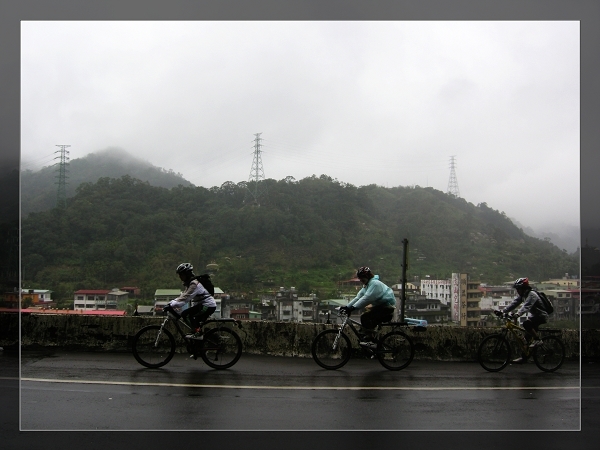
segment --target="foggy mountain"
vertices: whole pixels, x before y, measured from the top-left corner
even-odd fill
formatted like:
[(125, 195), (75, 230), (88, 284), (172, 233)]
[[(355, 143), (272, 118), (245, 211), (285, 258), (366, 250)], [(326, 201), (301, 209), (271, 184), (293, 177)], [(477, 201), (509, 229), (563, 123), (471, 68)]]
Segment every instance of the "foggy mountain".
[[(157, 187), (171, 188), (179, 185), (188, 186), (193, 184), (185, 180), (181, 174), (155, 166), (148, 162), (132, 156), (123, 149), (113, 147), (89, 154), (82, 158), (75, 159), (69, 162), (67, 171), (66, 198), (73, 197), (77, 188), (81, 183), (88, 182), (94, 183), (99, 179), (104, 177), (117, 178), (128, 175)], [(40, 212), (56, 207), (58, 184), (58, 173), (57, 166), (50, 166), (34, 172), (30, 170), (21, 172), (21, 211), (24, 218), (31, 212)]]

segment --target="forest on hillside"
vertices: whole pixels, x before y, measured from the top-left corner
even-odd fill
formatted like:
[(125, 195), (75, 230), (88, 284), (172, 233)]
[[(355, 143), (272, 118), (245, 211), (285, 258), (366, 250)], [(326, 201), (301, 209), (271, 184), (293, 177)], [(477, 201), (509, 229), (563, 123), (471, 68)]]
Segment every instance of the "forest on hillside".
[[(503, 214), (484, 203), (475, 205), (432, 188), (410, 187), (386, 188), (374, 185), (358, 187), (321, 175), (302, 179), (262, 180), (258, 185), (228, 182), (210, 189), (192, 186), (158, 187), (127, 175), (119, 178), (104, 177), (95, 182), (81, 183), (65, 207), (32, 213), (22, 219), (22, 268), (23, 286), (54, 290), (56, 298), (72, 298), (73, 290), (139, 286), (144, 297), (151, 298), (156, 288), (180, 288), (180, 283), (173, 270), (181, 261), (191, 262), (201, 274), (209, 263), (215, 263), (214, 284), (231, 293), (247, 293), (253, 296), (284, 286), (295, 286), (301, 295), (313, 292), (323, 298), (336, 296), (339, 281), (351, 278), (356, 267), (368, 264), (388, 285), (400, 282), (404, 238), (409, 242), (407, 281), (426, 276), (448, 278), (452, 272), (466, 272), (481, 282), (498, 284), (523, 275), (538, 280), (578, 273), (578, 258), (546, 241), (528, 236)], [(261, 194), (257, 203), (250, 194), (256, 187)]]

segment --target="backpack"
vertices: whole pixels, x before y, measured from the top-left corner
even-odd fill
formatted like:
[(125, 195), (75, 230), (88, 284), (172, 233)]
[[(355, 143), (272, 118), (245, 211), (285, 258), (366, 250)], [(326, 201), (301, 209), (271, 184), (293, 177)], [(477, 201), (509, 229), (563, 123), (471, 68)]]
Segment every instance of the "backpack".
[(195, 277), (210, 294), (212, 297), (214, 294), (214, 286), (211, 281), (210, 279), (210, 275), (209, 274), (205, 274)]
[(547, 314), (552, 314), (554, 310), (553, 306), (549, 299), (548, 298), (545, 293), (536, 291), (534, 291), (538, 296), (540, 299), (543, 306), (543, 308)]

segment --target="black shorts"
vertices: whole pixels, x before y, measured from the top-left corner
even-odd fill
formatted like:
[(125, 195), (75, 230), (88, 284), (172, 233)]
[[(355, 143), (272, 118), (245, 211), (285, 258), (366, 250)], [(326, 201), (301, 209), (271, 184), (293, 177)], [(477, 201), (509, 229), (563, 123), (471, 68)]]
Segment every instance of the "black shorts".
[(373, 307), (365, 311), (360, 317), (362, 326), (367, 329), (374, 329), (378, 325), (382, 323), (391, 321), (396, 307), (386, 305), (386, 306)]
[(205, 321), (216, 309), (216, 307), (211, 307), (197, 303), (185, 310), (181, 314), (182, 318), (189, 320), (191, 324), (194, 328), (198, 327), (199, 323)]

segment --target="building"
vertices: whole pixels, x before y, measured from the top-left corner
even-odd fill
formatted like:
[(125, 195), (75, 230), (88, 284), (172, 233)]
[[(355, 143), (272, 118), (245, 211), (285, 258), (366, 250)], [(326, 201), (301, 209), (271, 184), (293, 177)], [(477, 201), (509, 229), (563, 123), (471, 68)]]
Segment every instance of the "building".
[(85, 311), (94, 310), (117, 310), (117, 300), (114, 296), (109, 300), (108, 296), (111, 291), (109, 290), (87, 290), (82, 290), (74, 291), (74, 310), (81, 310)]
[(138, 287), (121, 287), (120, 290), (123, 291), (128, 292), (130, 297), (130, 298), (134, 298), (140, 296), (141, 292), (141, 289)]
[[(451, 322), (450, 311), (450, 306), (444, 303), (439, 299), (429, 298), (424, 294), (418, 292), (417, 290), (406, 293), (405, 297), (406, 301), (404, 308), (404, 319), (408, 318), (422, 320), (426, 320), (428, 324), (441, 324)], [(394, 319), (399, 321), (401, 317), (402, 299), (401, 294), (401, 285), (395, 285), (393, 289), (396, 297), (396, 311)]]
[(420, 292), (428, 298), (438, 300), (445, 305), (450, 304), (452, 297), (451, 286), (452, 288), (452, 283), (451, 279), (432, 279), (427, 277), (421, 281), (420, 288)]
[(453, 273), (451, 279), (446, 279), (436, 280), (428, 278), (421, 280), (421, 294), (428, 298), (439, 300), (443, 304), (450, 306), (451, 316), (451, 320), (461, 326), (480, 326), (481, 312), (480, 302), (485, 292), (481, 290), (479, 281), (471, 280), (467, 273)]
[(18, 290), (4, 293), (1, 297), (6, 308), (25, 308), (30, 306), (37, 307), (51, 307), (55, 305), (51, 298), (52, 290), (36, 289), (22, 289), (20, 297)]
[(475, 327), (479, 325), (481, 318), (480, 300), (483, 294), (479, 289), (480, 281), (471, 280), (468, 274), (464, 273), (452, 273), (452, 294), (451, 311), (452, 321), (462, 326), (470, 326)]
[(115, 310), (119, 309), (119, 304), (123, 305), (127, 302), (129, 293), (118, 289), (117, 287), (111, 290), (79, 290), (74, 292), (74, 310), (82, 310), (86, 311), (93, 310)]
[(294, 286), (288, 290), (281, 286), (274, 299), (276, 320), (282, 321), (305, 322), (318, 322), (318, 308), (319, 302), (314, 294), (308, 297), (299, 297)]
[(181, 290), (177, 289), (156, 289), (154, 296), (154, 315), (162, 315), (164, 306), (165, 306), (172, 300), (176, 298), (181, 294)]

